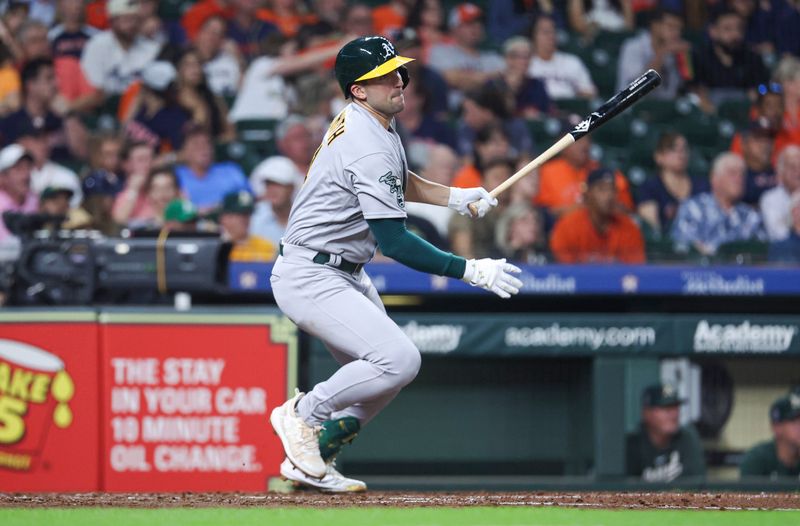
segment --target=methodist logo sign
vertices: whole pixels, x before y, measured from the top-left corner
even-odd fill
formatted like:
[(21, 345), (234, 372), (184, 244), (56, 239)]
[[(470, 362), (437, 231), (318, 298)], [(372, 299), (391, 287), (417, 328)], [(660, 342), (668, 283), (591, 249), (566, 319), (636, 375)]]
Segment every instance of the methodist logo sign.
[(74, 419), (69, 403), (74, 396), (75, 386), (61, 359), (57, 356), (34, 346), (6, 339), (0, 339), (0, 447), (0, 468), (26, 471), (31, 470), (40, 455), (51, 427), (63, 429), (69, 427)]

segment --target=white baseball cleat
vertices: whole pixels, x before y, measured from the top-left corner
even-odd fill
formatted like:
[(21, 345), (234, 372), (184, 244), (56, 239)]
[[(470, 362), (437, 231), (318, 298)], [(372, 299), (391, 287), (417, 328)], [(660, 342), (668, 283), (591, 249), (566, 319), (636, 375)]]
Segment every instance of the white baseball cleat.
[(308, 476), (320, 479), (326, 476), (327, 466), (320, 454), (319, 445), (319, 429), (308, 425), (297, 415), (295, 408), (296, 404), (304, 394), (296, 390), (296, 395), (282, 405), (274, 409), (270, 416), (270, 421), (284, 448), (286, 456), (291, 463)]
[(333, 463), (327, 464), (327, 471), (324, 477), (320, 479), (312, 478), (307, 475), (300, 470), (287, 458), (281, 463), (280, 472), (283, 477), (300, 486), (307, 486), (324, 492), (339, 493), (364, 492), (367, 488), (366, 484), (362, 481), (345, 477), (336, 470)]

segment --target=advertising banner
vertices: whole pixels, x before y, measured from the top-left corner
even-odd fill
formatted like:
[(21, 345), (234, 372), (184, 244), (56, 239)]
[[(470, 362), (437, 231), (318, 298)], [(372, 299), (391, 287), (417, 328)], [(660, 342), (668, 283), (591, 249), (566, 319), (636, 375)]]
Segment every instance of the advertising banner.
[(0, 491), (99, 491), (99, 445), (98, 332), (95, 312), (40, 312), (34, 315), (0, 314)]
[[(592, 314), (462, 314), (395, 313), (391, 316), (424, 355), (442, 355), (501, 357), (524, 356), (567, 356), (584, 357), (610, 354), (623, 355), (641, 354), (667, 356), (711, 354), (770, 355), (800, 355), (800, 316), (719, 315), (621, 314), (615, 316)], [(314, 352), (326, 352), (322, 346), (315, 344)]]
[(296, 333), (293, 325), (280, 316), (249, 314), (175, 314), (110, 312), (101, 313), (101, 352), (103, 368), (102, 419), (103, 451), (102, 466), (104, 490), (113, 491), (265, 491), (269, 476), (277, 476), (283, 450), (268, 421), (270, 411), (285, 400), (296, 379)]
[[(600, 265), (521, 265), (522, 272), (519, 277), (523, 283), (520, 295), (665, 295), (688, 296), (783, 296), (800, 294), (800, 269), (787, 267), (741, 266), (715, 266), (655, 265), (622, 265), (618, 264)], [(472, 287), (461, 281), (416, 271), (397, 263), (370, 263), (365, 268), (378, 291), (383, 294), (485, 294), (480, 288)], [(233, 290), (271, 291), (269, 278), (273, 263), (234, 262), (229, 267), (229, 285)]]

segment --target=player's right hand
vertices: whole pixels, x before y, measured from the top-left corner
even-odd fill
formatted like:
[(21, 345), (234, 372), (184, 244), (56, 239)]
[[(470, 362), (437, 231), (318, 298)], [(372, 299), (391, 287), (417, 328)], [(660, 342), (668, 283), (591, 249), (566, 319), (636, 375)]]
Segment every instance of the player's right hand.
[(514, 265), (506, 262), (506, 258), (500, 259), (483, 258), (467, 260), (466, 268), (462, 280), (473, 286), (477, 286), (494, 293), (503, 298), (507, 298), (518, 293), (523, 284), (514, 274), (521, 274), (521, 269)]

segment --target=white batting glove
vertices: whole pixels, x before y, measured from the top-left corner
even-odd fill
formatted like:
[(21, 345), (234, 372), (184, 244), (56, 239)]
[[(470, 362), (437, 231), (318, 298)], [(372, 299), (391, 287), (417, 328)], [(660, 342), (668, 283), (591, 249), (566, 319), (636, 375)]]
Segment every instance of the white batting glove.
[(505, 299), (518, 293), (523, 284), (519, 279), (512, 275), (521, 273), (521, 269), (514, 265), (506, 262), (506, 258), (500, 259), (483, 258), (478, 260), (474, 259), (467, 260), (466, 269), (464, 275), (461, 279), (473, 286), (477, 286), (492, 292)]
[(469, 204), (477, 201), (477, 217), (481, 218), (493, 207), (498, 205), (497, 199), (491, 196), (488, 191), (481, 187), (469, 188), (464, 189), (451, 186), (448, 203), (448, 207), (457, 211), (459, 214), (470, 217), (474, 217), (469, 208)]

